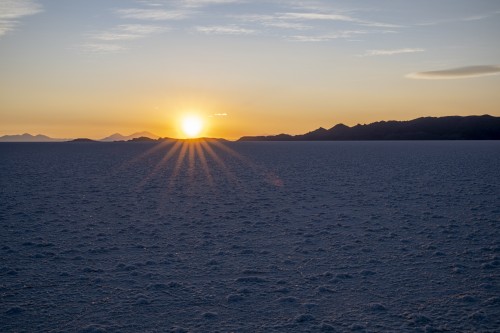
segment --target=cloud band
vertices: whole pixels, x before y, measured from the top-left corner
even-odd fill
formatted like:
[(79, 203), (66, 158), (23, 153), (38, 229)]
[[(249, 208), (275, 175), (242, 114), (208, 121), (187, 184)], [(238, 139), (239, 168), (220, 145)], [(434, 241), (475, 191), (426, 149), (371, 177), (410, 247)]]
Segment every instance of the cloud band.
[(478, 66), (471, 66), (449, 69), (445, 70), (431, 71), (411, 73), (405, 76), (408, 78), (415, 79), (437, 80), (452, 79), (462, 79), (467, 78), (480, 77), (500, 74), (500, 65), (482, 65)]

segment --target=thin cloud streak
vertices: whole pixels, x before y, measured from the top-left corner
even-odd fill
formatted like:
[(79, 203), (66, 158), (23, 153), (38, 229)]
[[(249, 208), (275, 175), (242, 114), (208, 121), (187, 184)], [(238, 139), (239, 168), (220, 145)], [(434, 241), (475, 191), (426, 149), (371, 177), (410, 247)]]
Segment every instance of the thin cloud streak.
[(88, 42), (81, 45), (81, 48), (85, 51), (93, 53), (114, 53), (128, 50), (129, 48), (121, 44), (124, 42), (145, 38), (153, 34), (164, 32), (169, 30), (168, 28), (155, 25), (133, 24), (125, 24), (123, 25), (119, 25), (111, 30), (98, 33), (93, 33), (88, 36)]
[(149, 20), (155, 21), (176, 20), (181, 20), (185, 19), (189, 16), (188, 12), (179, 10), (150, 9), (134, 8), (127, 8), (125, 9), (119, 9), (115, 11), (117, 15), (124, 19)]
[(226, 35), (247, 35), (254, 34), (258, 31), (252, 29), (248, 29), (236, 26), (199, 26), (194, 28), (198, 32), (207, 34)]
[(86, 43), (81, 45), (81, 48), (85, 51), (92, 53), (114, 53), (123, 51), (127, 50), (127, 48), (123, 46), (118, 44), (102, 43)]
[(376, 56), (390, 56), (400, 54), (416, 53), (421, 52), (425, 52), (425, 49), (419, 48), (405, 48), (401, 49), (397, 49), (377, 50), (369, 50), (364, 53), (364, 54), (360, 55), (361, 57)]
[(3, 36), (12, 31), (18, 26), (20, 25), (19, 19), (42, 12), (42, 6), (35, 1), (27, 0), (2, 0), (0, 3), (0, 37)]
[(33, 15), (38, 13), (42, 11), (42, 7), (34, 1), (28, 0), (2, 0), (0, 3), (0, 20), (14, 20), (24, 16)]
[(230, 116), (226, 113), (214, 113), (216, 114), (209, 115), (208, 118), (219, 117), (225, 117)]
[(211, 5), (216, 5), (229, 4), (240, 3), (243, 1), (235, 0), (183, 0), (182, 3), (185, 6), (189, 8), (194, 8), (206, 6)]
[(279, 21), (275, 22), (262, 22), (262, 25), (269, 27), (285, 29), (290, 30), (309, 30), (313, 28), (312, 26), (299, 23), (295, 23), (280, 21), (282, 22)]
[(336, 14), (313, 13), (284, 13), (278, 17), (285, 19), (309, 20), (324, 20), (339, 21), (354, 22), (358, 22), (358, 20), (354, 18), (348, 16)]
[(306, 25), (302, 23), (295, 22), (291, 22), (278, 17), (274, 15), (262, 15), (251, 14), (247, 15), (236, 15), (230, 18), (241, 21), (255, 23), (259, 24), (266, 27), (271, 27), (283, 29), (294, 30), (308, 30), (314, 27), (310, 25)]
[(413, 79), (436, 80), (456, 79), (460, 79), (480, 77), (500, 74), (500, 65), (481, 65), (477, 66), (471, 66), (456, 68), (449, 69), (445, 70), (431, 71), (411, 73), (405, 76), (408, 78)]
[(137, 3), (151, 7), (161, 7), (165, 5), (168, 5), (172, 7), (183, 8), (198, 8), (210, 6), (215, 5), (225, 5), (246, 2), (241, 0), (136, 0)]
[(435, 21), (427, 22), (416, 24), (416, 26), (433, 26), (437, 25), (450, 23), (465, 22), (470, 22), (483, 20), (496, 16), (500, 15), (500, 11), (489, 14), (483, 14), (473, 15), (465, 17), (448, 19), (437, 20)]
[(137, 39), (144, 38), (152, 34), (163, 32), (169, 30), (165, 27), (157, 26), (153, 25), (133, 24), (129, 24), (127, 25), (120, 25), (109, 31), (94, 34), (90, 36), (93, 39), (104, 41), (132, 40)]
[(285, 13), (278, 16), (278, 18), (289, 20), (307, 20), (312, 21), (316, 20), (327, 21), (336, 21), (349, 22), (369, 27), (392, 28), (402, 28), (403, 26), (388, 23), (368, 21), (345, 15), (339, 14), (315, 13), (299, 13)]
[(378, 33), (384, 34), (385, 33), (394, 33), (394, 31), (381, 30), (346, 30), (344, 31), (339, 31), (331, 33), (322, 34), (314, 35), (297, 35), (289, 36), (288, 40), (292, 41), (303, 42), (325, 42), (334, 40), (338, 39), (342, 39), (350, 41), (361, 41), (353, 38), (354, 37), (362, 35)]
[(168, 28), (163, 26), (152, 25), (136, 24), (127, 24), (125, 25), (120, 25), (119, 24), (118, 29), (128, 32), (138, 34), (142, 36), (163, 32), (171, 29)]
[(325, 35), (310, 36), (306, 35), (300, 35), (290, 36), (289, 39), (290, 41), (303, 42), (325, 42), (337, 39), (345, 39), (350, 38), (355, 34), (362, 34), (367, 32), (359, 32), (355, 33), (351, 32), (340, 32), (342, 33), (337, 33)]
[(18, 22), (16, 21), (4, 21), (0, 20), (0, 37), (7, 34), (9, 32), (14, 30), (17, 25), (18, 27)]

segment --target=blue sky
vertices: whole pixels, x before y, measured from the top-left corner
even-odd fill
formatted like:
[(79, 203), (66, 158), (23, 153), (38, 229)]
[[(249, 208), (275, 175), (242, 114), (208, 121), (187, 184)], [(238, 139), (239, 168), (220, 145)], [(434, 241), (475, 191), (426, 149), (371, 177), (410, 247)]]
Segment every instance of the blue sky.
[(202, 0), (140, 1), (126, 0), (72, 1), (0, 0), (0, 113), (3, 123), (0, 134), (10, 134), (24, 129), (57, 135), (82, 134), (97, 135), (112, 130), (127, 131), (149, 129), (166, 135), (175, 132), (175, 119), (182, 113), (196, 111), (206, 117), (225, 113), (225, 119), (212, 120), (212, 131), (228, 137), (281, 132), (298, 133), (321, 126), (327, 127), (338, 122), (353, 124), (385, 119), (410, 119), (418, 116), (487, 113), (499, 115), (500, 41), (500, 2), (491, 0), (391, 1), (284, 1)]

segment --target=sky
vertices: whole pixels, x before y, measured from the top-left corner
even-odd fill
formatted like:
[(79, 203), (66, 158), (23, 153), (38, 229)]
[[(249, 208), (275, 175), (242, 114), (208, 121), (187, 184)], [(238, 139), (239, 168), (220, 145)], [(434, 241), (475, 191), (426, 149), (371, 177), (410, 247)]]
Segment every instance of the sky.
[(349, 126), (383, 120), (408, 120), (424, 116), (500, 114), (500, 0), (325, 0), (319, 1), (255, 0), (0, 0), (0, 135), (29, 133), (61, 138), (84, 137), (98, 139), (116, 132), (124, 134), (147, 130), (163, 137), (184, 137), (180, 125), (184, 116), (197, 114), (203, 121), (203, 136), (236, 139), (244, 135), (301, 134), (320, 127), (329, 128), (341, 122)]

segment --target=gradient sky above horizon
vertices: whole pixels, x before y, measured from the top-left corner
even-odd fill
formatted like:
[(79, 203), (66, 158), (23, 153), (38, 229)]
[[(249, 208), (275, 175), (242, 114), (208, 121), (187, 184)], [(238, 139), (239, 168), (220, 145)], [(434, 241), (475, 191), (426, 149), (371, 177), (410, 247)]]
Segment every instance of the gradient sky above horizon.
[(181, 0), (85, 0), (76, 1), (22, 0), (0, 0), (0, 134), (42, 133), (54, 137), (78, 137), (101, 138), (115, 132), (127, 134), (145, 129), (161, 136), (181, 137), (179, 122), (182, 115), (196, 113), (208, 124), (202, 135), (232, 139), (246, 135), (299, 134), (321, 127), (329, 128), (338, 123), (352, 125), (382, 120), (408, 120), (423, 116), (490, 114), (500, 116), (500, 1), (492, 0), (338, 0), (309, 1)]

